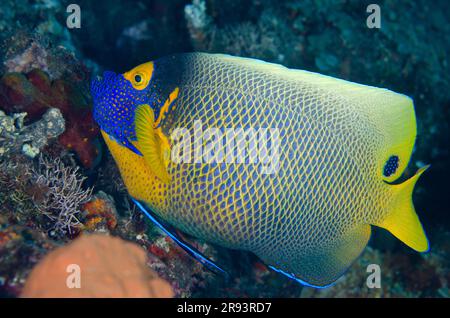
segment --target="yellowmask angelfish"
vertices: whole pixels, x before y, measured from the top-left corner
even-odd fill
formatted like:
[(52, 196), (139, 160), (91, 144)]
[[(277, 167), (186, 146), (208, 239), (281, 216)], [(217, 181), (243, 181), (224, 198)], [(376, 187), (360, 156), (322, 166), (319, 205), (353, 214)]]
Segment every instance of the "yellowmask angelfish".
[[(168, 56), (143, 64), (123, 74), (105, 73), (102, 79), (93, 80), (91, 88), (94, 104), (94, 117), (102, 129), (102, 134), (117, 164), (130, 195), (150, 218), (161, 225), (167, 224), (196, 237), (230, 248), (253, 252), (271, 268), (306, 285), (317, 287), (328, 286), (338, 279), (365, 248), (371, 235), (371, 225), (384, 228), (414, 250), (425, 253), (430, 247), (412, 203), (412, 194), (415, 183), (427, 167), (420, 168), (413, 177), (401, 183), (397, 182), (408, 164), (416, 138), (416, 123), (413, 102), (407, 96), (383, 89), (358, 84), (306, 71), (289, 69), (282, 66), (251, 59), (199, 53)], [(224, 136), (226, 129), (246, 130), (271, 129), (278, 132), (277, 158), (275, 173), (263, 173), (261, 167), (268, 164), (261, 161), (228, 161), (234, 152), (227, 153), (223, 161), (188, 160), (175, 162), (173, 155), (180, 142), (172, 135), (181, 129), (192, 134), (183, 141), (193, 145), (190, 149), (194, 153), (203, 146), (231, 145), (226, 139), (212, 138), (194, 141), (199, 122), (201, 132), (215, 126)], [(173, 238), (195, 256), (202, 256), (172, 233)], [(254, 146), (247, 154), (260, 155), (262, 148)]]

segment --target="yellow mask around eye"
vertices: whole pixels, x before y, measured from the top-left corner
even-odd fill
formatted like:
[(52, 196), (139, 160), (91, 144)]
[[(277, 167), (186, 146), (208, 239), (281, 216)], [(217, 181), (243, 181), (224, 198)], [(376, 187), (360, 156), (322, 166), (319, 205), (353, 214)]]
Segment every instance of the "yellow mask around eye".
[(153, 73), (154, 65), (153, 67), (153, 62), (149, 62), (142, 64), (123, 74), (124, 78), (130, 81), (134, 88), (138, 90), (142, 90), (146, 88), (148, 85), (151, 79)]

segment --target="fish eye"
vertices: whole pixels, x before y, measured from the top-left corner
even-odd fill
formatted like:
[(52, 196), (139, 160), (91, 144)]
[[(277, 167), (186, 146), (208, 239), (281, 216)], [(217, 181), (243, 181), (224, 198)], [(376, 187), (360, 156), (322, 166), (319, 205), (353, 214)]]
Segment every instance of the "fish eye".
[(136, 73), (133, 78), (134, 82), (134, 83), (136, 86), (140, 86), (140, 85), (144, 84), (145, 80), (145, 75), (141, 73)]
[(383, 174), (386, 177), (388, 177), (394, 174), (399, 166), (399, 157), (395, 155), (391, 155), (384, 165)]
[(153, 62), (149, 62), (138, 66), (131, 70), (122, 74), (125, 79), (130, 82), (134, 89), (138, 90), (142, 90), (146, 89), (150, 82), (152, 77), (153, 71)]

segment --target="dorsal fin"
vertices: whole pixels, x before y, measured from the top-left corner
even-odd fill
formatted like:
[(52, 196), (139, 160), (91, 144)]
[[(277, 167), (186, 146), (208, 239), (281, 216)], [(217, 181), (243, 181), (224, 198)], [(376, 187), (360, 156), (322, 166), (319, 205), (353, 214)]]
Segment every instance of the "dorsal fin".
[(372, 93), (379, 94), (391, 93), (397, 95), (402, 95), (393, 92), (386, 89), (357, 83), (314, 72), (304, 70), (289, 68), (279, 64), (272, 63), (257, 59), (240, 57), (224, 54), (214, 54), (215, 57), (222, 61), (234, 64), (244, 68), (248, 68), (256, 71), (260, 71), (269, 74), (282, 77), (284, 79), (304, 82), (317, 87), (321, 87), (334, 90), (335, 94), (358, 97), (353, 95)]

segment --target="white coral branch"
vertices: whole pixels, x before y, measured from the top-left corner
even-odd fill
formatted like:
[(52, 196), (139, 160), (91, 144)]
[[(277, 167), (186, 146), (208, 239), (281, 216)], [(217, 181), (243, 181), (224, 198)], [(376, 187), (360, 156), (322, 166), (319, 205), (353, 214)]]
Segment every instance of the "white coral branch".
[(79, 168), (66, 167), (60, 158), (50, 160), (40, 155), (38, 168), (33, 169), (34, 180), (40, 186), (48, 188), (44, 201), (38, 204), (37, 208), (54, 222), (54, 229), (59, 232), (72, 234), (73, 229), (81, 224), (80, 218), (81, 214), (80, 208), (82, 204), (90, 200), (92, 196), (92, 188), (83, 188), (83, 182), (86, 178), (79, 173)]

